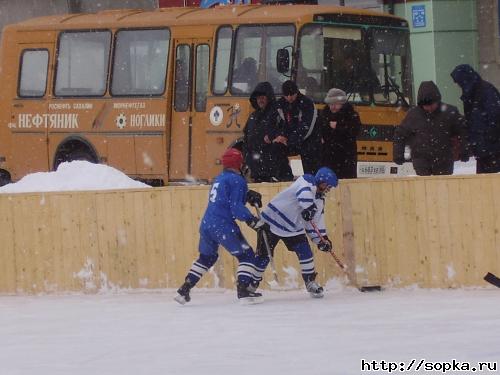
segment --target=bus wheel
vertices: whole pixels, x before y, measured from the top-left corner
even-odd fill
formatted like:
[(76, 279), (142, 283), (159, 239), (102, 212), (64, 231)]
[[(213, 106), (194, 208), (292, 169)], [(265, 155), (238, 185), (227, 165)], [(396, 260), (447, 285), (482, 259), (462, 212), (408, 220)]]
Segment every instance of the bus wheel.
[(0, 186), (3, 186), (12, 182), (11, 178), (10, 173), (4, 170), (0, 170)]
[(92, 150), (84, 148), (80, 148), (65, 152), (61, 150), (57, 155), (54, 162), (54, 170), (58, 170), (57, 169), (60, 163), (80, 160), (81, 161), (87, 161), (91, 163), (98, 163), (98, 158)]

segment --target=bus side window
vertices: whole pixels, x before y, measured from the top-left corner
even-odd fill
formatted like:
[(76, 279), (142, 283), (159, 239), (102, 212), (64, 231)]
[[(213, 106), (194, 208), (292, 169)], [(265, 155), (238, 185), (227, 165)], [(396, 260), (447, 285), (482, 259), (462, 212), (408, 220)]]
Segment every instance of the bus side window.
[(49, 54), (47, 50), (43, 49), (27, 49), (22, 52), (20, 68), (20, 73), (18, 89), (18, 97), (41, 97), (45, 96), (47, 79)]
[(261, 64), (261, 55), (263, 48), (262, 39), (263, 41), (263, 28), (259, 26), (240, 26), (237, 31), (236, 36), (234, 66), (232, 77), (231, 93), (236, 94), (250, 94), (257, 83), (259, 79), (257, 74)]
[(208, 45), (204, 44), (196, 46), (196, 61), (195, 96), (195, 110), (199, 112), (204, 112), (206, 108), (207, 95), (208, 87), (208, 81), (210, 61), (210, 50)]
[(111, 33), (108, 31), (79, 31), (77, 32), (61, 32), (59, 40), (55, 87), (55, 96), (103, 96), (106, 92), (111, 39)]
[(228, 81), (230, 61), (232, 38), (232, 28), (228, 26), (226, 27), (221, 27), (217, 33), (215, 59), (214, 78), (213, 76), (212, 92), (217, 95), (223, 95), (226, 93), (228, 86)]
[(153, 95), (162, 95), (165, 90), (165, 82), (168, 57), (170, 34), (169, 29), (150, 29), (146, 30), (119, 30), (116, 35), (115, 54), (113, 64), (113, 69), (111, 89), (111, 94), (116, 96)]
[(191, 49), (189, 45), (185, 44), (177, 45), (176, 52), (175, 75), (175, 86), (174, 107), (177, 112), (185, 112), (189, 110), (190, 103), (191, 81), (190, 67), (191, 65)]

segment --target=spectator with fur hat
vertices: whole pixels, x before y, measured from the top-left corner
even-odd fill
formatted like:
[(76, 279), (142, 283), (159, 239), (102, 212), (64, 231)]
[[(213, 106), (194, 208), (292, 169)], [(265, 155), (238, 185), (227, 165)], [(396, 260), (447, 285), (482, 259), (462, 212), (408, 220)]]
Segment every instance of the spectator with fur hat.
[(323, 144), (323, 154), (322, 164), (334, 171), (339, 179), (346, 178), (357, 178), (357, 153), (356, 138), (360, 130), (361, 124), (359, 116), (351, 104), (347, 102), (347, 97), (345, 91), (335, 88), (331, 88), (328, 92), (324, 100), (326, 105), (320, 115), (320, 120)]
[(405, 145), (410, 145), (413, 166), (417, 174), (421, 176), (434, 175), (448, 175), (453, 173), (454, 160), (453, 153), (453, 138), (458, 137), (460, 151), (459, 158), (464, 161), (468, 160), (466, 129), (465, 120), (456, 107), (441, 102), (441, 95), (437, 86), (433, 81), (423, 81), (419, 88), (417, 98), (418, 106), (409, 110), (401, 124), (396, 128), (394, 136), (394, 162), (400, 165), (404, 163), (404, 151)]

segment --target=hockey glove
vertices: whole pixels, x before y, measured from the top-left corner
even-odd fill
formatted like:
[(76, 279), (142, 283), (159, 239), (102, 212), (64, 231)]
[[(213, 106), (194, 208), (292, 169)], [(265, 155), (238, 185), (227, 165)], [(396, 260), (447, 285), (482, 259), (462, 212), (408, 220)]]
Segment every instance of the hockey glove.
[(313, 203), (312, 205), (302, 211), (301, 214), (302, 218), (306, 221), (311, 221), (314, 217), (316, 213), (317, 210), (317, 206)]
[(256, 206), (260, 208), (262, 207), (262, 196), (261, 194), (257, 192), (249, 189), (246, 195), (246, 202), (250, 204), (252, 206)]
[(405, 161), (404, 157), (395, 157), (394, 159), (394, 163), (398, 165), (403, 165)]
[(331, 252), (333, 248), (333, 246), (331, 240), (326, 236), (324, 236), (322, 241), (318, 244), (318, 248), (320, 251), (327, 252)]
[(263, 221), (262, 219), (260, 220), (254, 217), (255, 218), (249, 219), (251, 220), (246, 221), (246, 223), (249, 227), (253, 229), (257, 232), (264, 230), (268, 231), (270, 229), (269, 224)]

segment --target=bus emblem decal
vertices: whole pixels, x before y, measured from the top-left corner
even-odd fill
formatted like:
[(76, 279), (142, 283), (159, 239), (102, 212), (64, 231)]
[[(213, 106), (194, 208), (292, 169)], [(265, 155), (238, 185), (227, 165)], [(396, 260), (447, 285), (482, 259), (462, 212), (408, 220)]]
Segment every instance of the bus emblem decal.
[(228, 108), (227, 111), (230, 112), (229, 119), (228, 123), (226, 124), (226, 128), (228, 128), (232, 126), (233, 122), (235, 123), (238, 128), (241, 128), (241, 124), (238, 123), (238, 115), (240, 114), (241, 110), (239, 103), (236, 103), (236, 104)]
[(116, 126), (120, 129), (121, 129), (125, 128), (127, 121), (127, 119), (124, 113), (120, 113), (116, 118)]
[(211, 110), (209, 115), (210, 123), (214, 126), (219, 126), (223, 123), (224, 113), (220, 106), (214, 106)]

